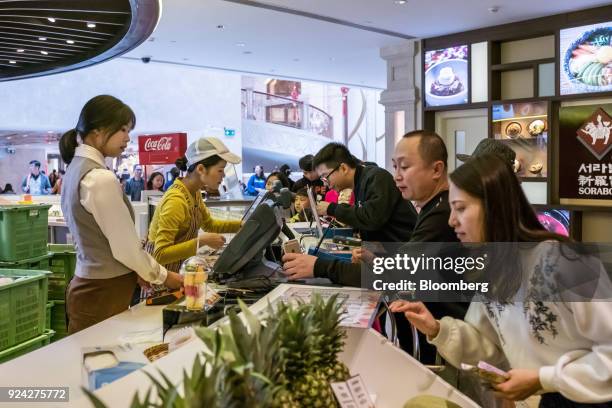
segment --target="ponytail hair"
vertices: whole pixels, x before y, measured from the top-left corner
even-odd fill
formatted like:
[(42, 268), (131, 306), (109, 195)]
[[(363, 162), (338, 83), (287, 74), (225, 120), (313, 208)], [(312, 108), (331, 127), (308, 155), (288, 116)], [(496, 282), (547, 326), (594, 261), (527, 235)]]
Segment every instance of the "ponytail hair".
[(175, 162), (176, 167), (181, 171), (185, 172), (186, 170), (187, 172), (187, 166), (188, 162), (186, 157), (185, 156), (181, 156), (183, 157), (178, 158)]
[(95, 130), (101, 130), (109, 138), (124, 126), (129, 125), (131, 130), (136, 126), (136, 118), (134, 113), (131, 108), (120, 100), (110, 95), (98, 95), (88, 101), (82, 109), (75, 129), (70, 130), (63, 134), (59, 143), (60, 153), (63, 161), (68, 164), (71, 162), (74, 157), (76, 148), (78, 145), (77, 136), (81, 136), (83, 142), (91, 132)]
[(76, 148), (78, 146), (77, 137), (77, 133), (76, 129), (71, 129), (63, 134), (59, 142), (59, 148), (62, 159), (66, 164), (70, 164), (70, 163), (74, 157)]

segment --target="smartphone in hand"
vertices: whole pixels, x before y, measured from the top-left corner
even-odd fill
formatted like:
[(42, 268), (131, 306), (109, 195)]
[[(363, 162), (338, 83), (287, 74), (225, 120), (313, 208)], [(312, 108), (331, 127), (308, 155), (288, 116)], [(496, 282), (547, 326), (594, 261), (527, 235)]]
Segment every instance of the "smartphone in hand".
[(480, 361), (477, 366), (472, 365), (463, 363), (461, 365), (462, 370), (471, 372), (479, 376), (486, 381), (490, 383), (499, 384), (507, 381), (509, 377), (508, 373), (498, 368), (483, 361)]

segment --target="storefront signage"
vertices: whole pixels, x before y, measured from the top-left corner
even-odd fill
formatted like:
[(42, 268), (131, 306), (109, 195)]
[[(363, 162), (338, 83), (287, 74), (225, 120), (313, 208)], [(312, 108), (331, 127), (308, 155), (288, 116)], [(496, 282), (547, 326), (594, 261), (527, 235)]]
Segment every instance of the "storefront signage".
[(187, 135), (184, 133), (172, 133), (170, 134), (148, 135), (142, 135), (138, 137), (139, 151), (139, 160), (140, 164), (148, 165), (159, 164), (173, 164), (176, 160), (184, 155), (187, 147)]
[(586, 204), (600, 205), (603, 203), (592, 200), (612, 200), (612, 103), (603, 105), (592, 105), (565, 107), (560, 109), (560, 120), (559, 127), (560, 131), (559, 172), (559, 195), (562, 201), (566, 200), (591, 200), (588, 202), (576, 202)]

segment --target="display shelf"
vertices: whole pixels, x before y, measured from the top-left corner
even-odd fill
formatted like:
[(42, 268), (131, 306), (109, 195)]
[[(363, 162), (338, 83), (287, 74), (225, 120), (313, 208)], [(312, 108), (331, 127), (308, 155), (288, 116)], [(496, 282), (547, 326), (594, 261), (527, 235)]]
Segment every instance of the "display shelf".
[(532, 176), (520, 176), (519, 179), (520, 180), (523, 182), (546, 182), (548, 181), (548, 177), (536, 176), (530, 177)]
[(491, 65), (491, 71), (509, 71), (527, 69), (531, 68), (535, 69), (538, 65), (543, 64), (554, 63), (556, 62), (555, 58), (546, 58), (544, 59), (532, 60), (501, 64), (497, 64)]

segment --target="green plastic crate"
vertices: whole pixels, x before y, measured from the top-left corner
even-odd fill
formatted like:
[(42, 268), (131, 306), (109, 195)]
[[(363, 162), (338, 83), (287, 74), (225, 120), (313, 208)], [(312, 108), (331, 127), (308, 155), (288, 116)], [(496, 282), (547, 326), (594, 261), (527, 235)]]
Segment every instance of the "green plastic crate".
[(65, 301), (59, 301), (55, 300), (51, 316), (51, 328), (55, 333), (53, 341), (55, 341), (68, 336), (68, 333), (66, 319), (66, 314)]
[(18, 269), (33, 270), (50, 271), (50, 261), (53, 254), (47, 253), (43, 255), (33, 258), (25, 259), (17, 261), (9, 262), (0, 262), (0, 269)]
[(14, 282), (0, 286), (0, 351), (1, 351), (41, 335), (44, 331), (46, 316), (47, 290), (47, 271), (22, 270), (18, 269), (0, 269), (0, 276), (7, 277), (19, 277)]
[(2, 351), (0, 351), (0, 364), (6, 362), (10, 360), (28, 353), (49, 344), (51, 339), (54, 334), (53, 330), (45, 330), (41, 335)]
[(0, 247), (0, 261), (9, 262), (38, 257), (47, 254), (48, 220), (48, 211), (51, 205), (45, 204), (34, 204), (32, 205), (0, 205), (0, 241), (2, 244)]
[(45, 325), (45, 329), (49, 329), (51, 328), (51, 324), (52, 310), (54, 306), (54, 301), (48, 301), (46, 305), (46, 312)]
[(52, 273), (49, 277), (49, 299), (58, 300), (64, 300), (66, 288), (70, 281), (74, 275), (76, 264), (76, 251), (74, 245), (56, 244), (49, 244), (48, 246), (51, 256), (49, 264), (49, 269)]

